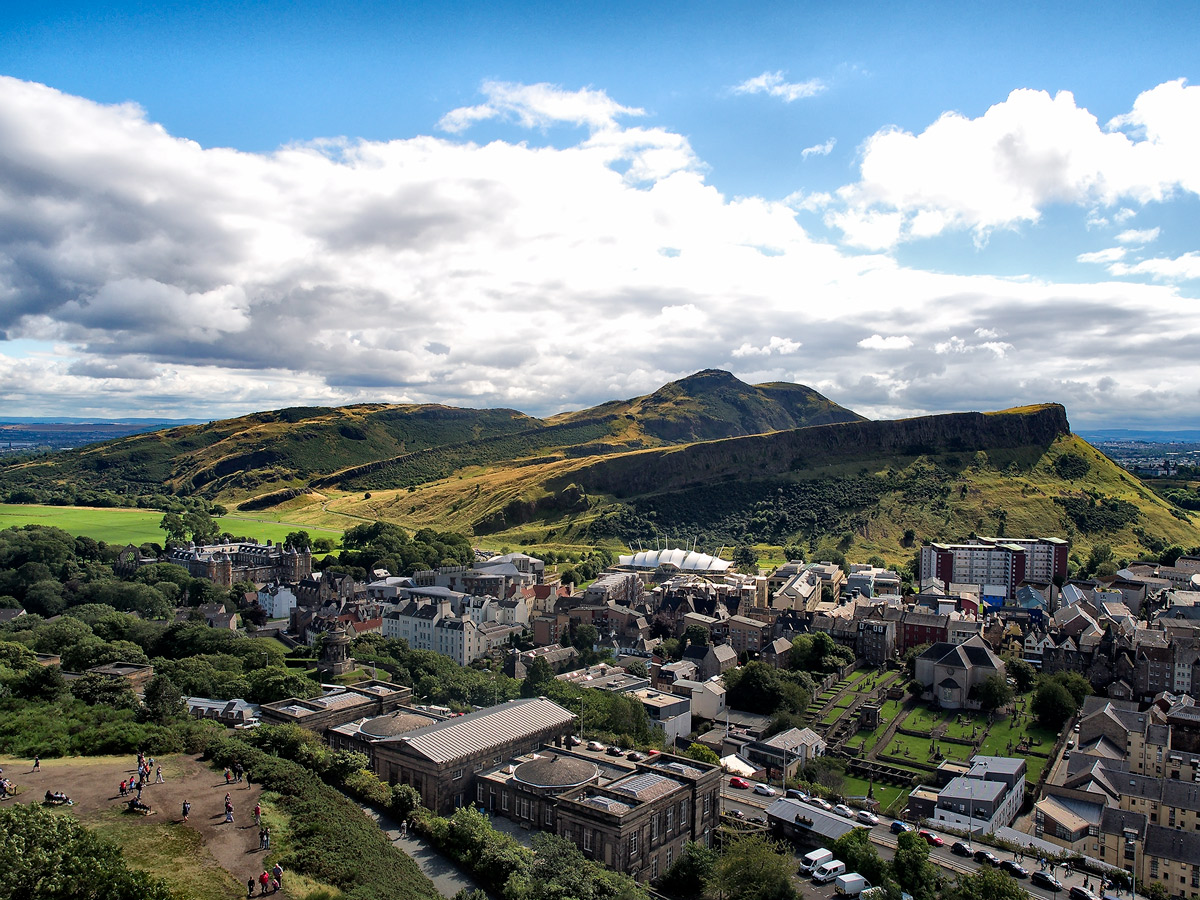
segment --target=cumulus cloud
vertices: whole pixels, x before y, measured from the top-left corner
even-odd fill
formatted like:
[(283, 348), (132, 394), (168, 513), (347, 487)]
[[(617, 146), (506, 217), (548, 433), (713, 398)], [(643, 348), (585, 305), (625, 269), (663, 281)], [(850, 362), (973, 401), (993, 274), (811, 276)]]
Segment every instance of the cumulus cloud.
[(1076, 260), (1082, 263), (1109, 263), (1123, 258), (1127, 252), (1125, 247), (1113, 247), (1096, 251), (1088, 252), (1077, 255)]
[(1118, 234), (1115, 239), (1120, 243), (1131, 244), (1139, 244), (1152, 243), (1159, 237), (1161, 229), (1157, 227), (1148, 229), (1136, 230), (1132, 229), (1124, 231)]
[(1147, 275), (1155, 279), (1167, 281), (1182, 281), (1200, 279), (1200, 252), (1193, 251), (1176, 258), (1156, 258), (1144, 260), (1133, 264), (1115, 263), (1109, 266), (1110, 273), (1119, 276), (1130, 276)]
[[(828, 219), (854, 245), (885, 249), (901, 241), (933, 236), (949, 230), (970, 230), (981, 244), (994, 229), (1009, 229), (1040, 221), (1046, 208), (1060, 203), (1091, 207), (1090, 224), (1123, 221), (1127, 203), (1142, 205), (1165, 200), (1178, 192), (1200, 194), (1200, 87), (1187, 86), (1182, 79), (1158, 86), (1138, 96), (1131, 111), (1103, 125), (1067, 91), (1016, 90), (976, 119), (949, 111), (918, 135), (895, 128), (875, 132), (862, 146), (861, 179), (839, 191), (843, 209)], [(1096, 211), (1119, 206), (1110, 218)]]
[(836, 138), (831, 137), (823, 143), (807, 147), (801, 150), (801, 154), (802, 158), (806, 159), (810, 156), (816, 155), (819, 156), (826, 156), (830, 154), (836, 145)]
[(782, 71), (770, 72), (766, 71), (735, 86), (731, 89), (734, 94), (764, 94), (782, 99), (787, 103), (815, 96), (825, 91), (828, 87), (822, 80), (814, 78), (806, 81), (793, 83), (787, 82)]
[(772, 336), (768, 342), (761, 346), (755, 346), (749, 342), (745, 342), (732, 351), (732, 357), (739, 358), (761, 356), (765, 357), (773, 354), (782, 355), (788, 355), (797, 352), (802, 346), (801, 342), (776, 336)]
[(644, 110), (615, 103), (604, 91), (585, 89), (571, 91), (546, 83), (529, 85), (487, 80), (480, 89), (487, 99), (480, 105), (453, 109), (438, 122), (441, 130), (459, 134), (478, 122), (493, 119), (513, 121), (526, 128), (544, 128), (557, 124), (584, 126), (596, 130), (616, 127), (618, 118), (624, 116), (644, 116)]
[(877, 333), (857, 342), (857, 346), (865, 349), (878, 350), (903, 350), (913, 347), (913, 342), (907, 335), (893, 335), (885, 337)]
[[(1200, 330), (1177, 283), (1194, 276), (1195, 255), (1141, 262), (1122, 256), (1099, 262), (1137, 267), (1108, 282), (1073, 284), (1037, 278), (930, 272), (880, 253), (850, 253), (810, 235), (796, 219), (799, 205), (828, 214), (840, 199), (798, 195), (785, 202), (722, 194), (684, 136), (651, 123), (623, 126), (627, 108), (594, 90), (555, 106), (545, 90), (484, 90), (485, 106), (512, 122), (580, 124), (584, 132), (567, 147), (420, 135), (390, 141), (318, 140), (259, 154), (205, 147), (170, 134), (134, 105), (105, 105), (11, 78), (0, 78), (0, 386), (6, 410), (30, 414), (220, 416), (291, 405), (383, 401), (512, 407), (542, 415), (645, 392), (701, 368), (723, 367), (748, 380), (805, 382), (867, 416), (889, 416), (1055, 400), (1067, 403), (1076, 426), (1101, 417), (1144, 420), (1158, 404), (1172, 419), (1200, 418), (1193, 354)], [(883, 246), (916, 226), (935, 233), (949, 210), (854, 209), (863, 246)], [(1150, 141), (1146, 135), (1109, 134), (1117, 141)]]

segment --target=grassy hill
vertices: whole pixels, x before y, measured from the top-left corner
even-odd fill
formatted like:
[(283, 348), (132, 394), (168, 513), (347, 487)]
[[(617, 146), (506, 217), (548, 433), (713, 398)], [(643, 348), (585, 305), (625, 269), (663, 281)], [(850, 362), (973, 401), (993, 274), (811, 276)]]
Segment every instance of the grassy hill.
[(209, 498), (264, 519), (335, 529), (375, 520), (466, 531), (488, 544), (555, 547), (692, 539), (711, 549), (745, 542), (774, 548), (789, 544), (907, 562), (920, 539), (962, 539), (970, 534), (1066, 536), (1083, 556), (1098, 541), (1110, 542), (1120, 556), (1135, 557), (1169, 544), (1200, 545), (1195, 516), (1168, 503), (1072, 433), (1063, 407), (1051, 404), (987, 413), (965, 413), (881, 422), (867, 421), (802, 385), (746, 385), (727, 373), (706, 370), (641, 397), (539, 420), (514, 411), (371, 404), (336, 409), (298, 408), (136, 436), (0, 469), (0, 497), (22, 486), (65, 490), (68, 485), (144, 494), (158, 492)]

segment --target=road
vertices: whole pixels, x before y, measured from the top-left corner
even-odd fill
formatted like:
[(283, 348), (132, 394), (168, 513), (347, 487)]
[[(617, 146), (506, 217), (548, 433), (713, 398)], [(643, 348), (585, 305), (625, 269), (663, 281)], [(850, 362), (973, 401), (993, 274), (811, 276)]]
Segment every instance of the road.
[[(746, 821), (756, 816), (765, 816), (765, 808), (776, 798), (759, 795), (750, 790), (730, 788), (727, 781), (722, 788), (722, 807), (724, 811), (740, 811)], [(930, 847), (930, 860), (951, 875), (962, 873), (970, 874), (982, 867), (971, 858), (958, 856), (952, 853), (950, 848), (958, 838), (929, 829), (944, 840), (943, 847)], [(1039, 900), (1067, 900), (1067, 892), (1071, 886), (1083, 886), (1085, 876), (1080, 873), (1065, 875), (1061, 867), (1055, 867), (1054, 876), (1063, 886), (1062, 892), (1056, 893), (1031, 883), (1029, 879), (1020, 880), (1021, 887), (1030, 895)], [(891, 860), (897, 845), (897, 836), (891, 833), (891, 819), (881, 817), (880, 824), (870, 829), (870, 837), (884, 860)], [(805, 888), (806, 897), (811, 893), (824, 898), (832, 895), (832, 885), (809, 884)], [(977, 843), (971, 849), (987, 849), (1001, 860), (1016, 860), (1015, 855), (1003, 850)], [(1025, 859), (1020, 863), (1030, 874), (1038, 868), (1036, 860)], [(1088, 876), (1089, 888), (1098, 895), (1094, 877)], [(797, 850), (795, 855), (799, 858), (806, 851)]]

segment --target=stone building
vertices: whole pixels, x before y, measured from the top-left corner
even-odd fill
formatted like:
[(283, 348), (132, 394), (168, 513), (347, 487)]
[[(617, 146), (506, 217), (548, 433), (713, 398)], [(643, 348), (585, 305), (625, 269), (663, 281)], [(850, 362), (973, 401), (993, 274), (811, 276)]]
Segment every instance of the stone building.
[(257, 583), (278, 582), (295, 583), (312, 574), (312, 552), (307, 549), (299, 550), (288, 545), (274, 545), (269, 542), (264, 545), (253, 543), (236, 543), (198, 546), (193, 544), (170, 551), (165, 561), (178, 565), (186, 569), (192, 577), (205, 579), (229, 588), (236, 580)]
[(368, 681), (333, 690), (320, 697), (306, 700), (294, 698), (262, 705), (259, 716), (265, 724), (295, 724), (318, 733), (354, 720), (386, 714), (408, 705), (412, 697), (412, 690), (406, 686), (379, 681)]
[(475, 794), (475, 780), (479, 773), (510, 758), (530, 753), (547, 744), (561, 745), (574, 728), (575, 715), (543, 697), (511, 701), (381, 740), (373, 744), (376, 775), (392, 784), (410, 784), (421, 794), (422, 805), (443, 816), (471, 801)]

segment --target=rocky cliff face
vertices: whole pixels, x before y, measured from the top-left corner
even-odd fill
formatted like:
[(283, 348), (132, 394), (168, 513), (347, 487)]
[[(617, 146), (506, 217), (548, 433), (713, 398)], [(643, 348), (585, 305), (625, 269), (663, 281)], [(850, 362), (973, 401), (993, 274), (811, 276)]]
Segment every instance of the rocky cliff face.
[(1022, 447), (1048, 447), (1056, 437), (1071, 431), (1064, 408), (1056, 403), (996, 413), (961, 413), (888, 421), (861, 421), (801, 428), (788, 431), (631, 453), (598, 461), (571, 474), (569, 478), (587, 492), (607, 493), (620, 497), (677, 489), (707, 482), (778, 475), (831, 463), (944, 453), (958, 453)]

